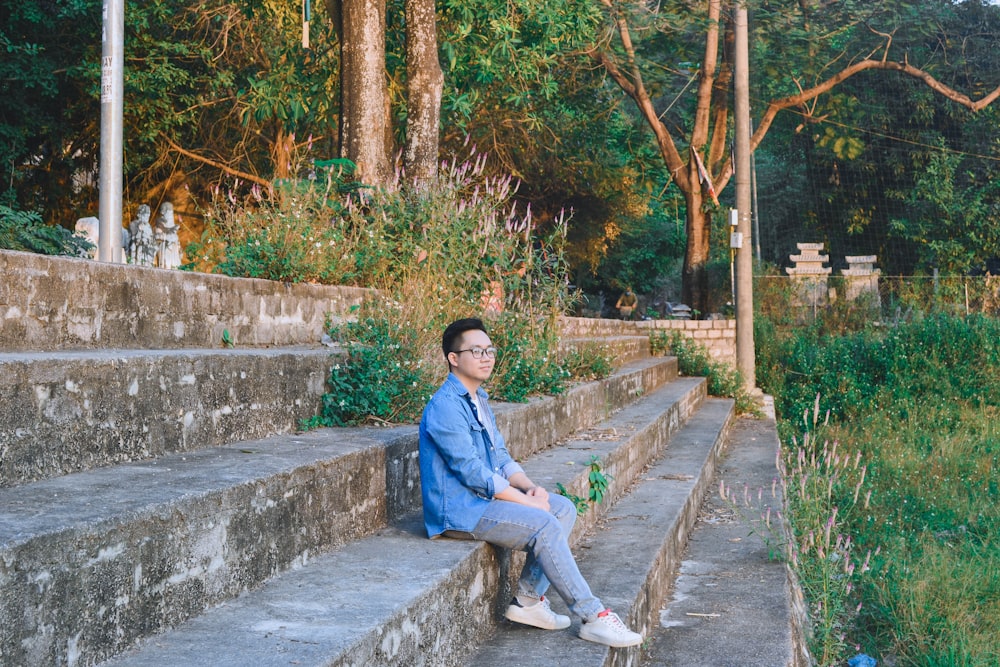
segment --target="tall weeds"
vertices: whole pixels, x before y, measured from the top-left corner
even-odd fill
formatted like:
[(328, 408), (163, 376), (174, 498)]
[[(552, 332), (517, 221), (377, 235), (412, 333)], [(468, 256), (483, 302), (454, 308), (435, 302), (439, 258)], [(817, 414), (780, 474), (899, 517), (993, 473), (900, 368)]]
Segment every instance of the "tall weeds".
[[(1000, 321), (985, 316), (916, 315), (907, 321), (836, 333), (820, 325), (788, 327), (763, 318), (757, 326), (772, 335), (757, 337), (763, 388), (776, 396), (785, 451), (787, 496), (797, 550), (789, 553), (790, 562), (797, 568), (812, 612), (814, 657), (823, 665), (840, 665), (859, 650), (898, 667), (944, 665), (957, 667), (995, 665), (1000, 642)], [(817, 393), (830, 408), (830, 422), (817, 430)], [(833, 566), (855, 563), (853, 579)], [(858, 579), (859, 560), (872, 570)], [(838, 547), (837, 534), (845, 536), (831, 561), (830, 546)], [(809, 560), (803, 559), (802, 540), (808, 545)], [(829, 545), (823, 517), (830, 525)]]
[(366, 421), (413, 422), (431, 391), (447, 371), (440, 349), (440, 333), (448, 322), (461, 317), (483, 316), (499, 352), (496, 370), (488, 388), (497, 399), (518, 401), (533, 394), (561, 392), (569, 375), (557, 355), (556, 317), (567, 310), (568, 284), (564, 252), (566, 217), (560, 213), (540, 227), (531, 210), (516, 203), (517, 183), (511, 178), (486, 175), (486, 155), (471, 148), (467, 159), (444, 163), (434, 187), (410, 188), (399, 178), (388, 187), (376, 190), (356, 188), (338, 162), (311, 170), (310, 177), (287, 182), (270, 198), (254, 188), (243, 200), (232, 194), (221, 195), (209, 213), (206, 235), (193, 254), (203, 263), (227, 274), (285, 280), (359, 285), (376, 288), (382, 297), (366, 301), (349, 321), (332, 323), (330, 334), (345, 350), (346, 359), (332, 370), (323, 413), (308, 424), (344, 425)]

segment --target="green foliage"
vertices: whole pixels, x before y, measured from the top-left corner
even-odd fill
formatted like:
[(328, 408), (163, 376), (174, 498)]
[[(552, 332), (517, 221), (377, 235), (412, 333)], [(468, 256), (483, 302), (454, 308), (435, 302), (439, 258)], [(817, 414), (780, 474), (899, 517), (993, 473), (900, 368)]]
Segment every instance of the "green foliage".
[(558, 333), (553, 327), (536, 328), (517, 313), (504, 313), (491, 321), (490, 335), (499, 352), (493, 378), (489, 384), (491, 395), (505, 401), (522, 402), (534, 394), (556, 395), (563, 392), (570, 374), (560, 365), (557, 353)]
[(346, 351), (346, 358), (334, 364), (328, 382), (329, 392), (324, 395), (321, 415), (306, 422), (306, 427), (351, 425), (368, 421), (399, 423), (416, 421), (434, 389), (434, 382), (439, 366), (430, 360), (426, 347), (427, 332), (406, 317), (405, 309), (397, 302), (385, 299), (375, 307), (368, 307), (358, 321), (346, 323), (332, 330)]
[(556, 316), (565, 311), (568, 295), (563, 250), (565, 222), (560, 215), (554, 222), (555, 232), (547, 237), (536, 237), (532, 215), (511, 202), (512, 179), (487, 176), (482, 168), (486, 158), (474, 155), (470, 160), (446, 166), (437, 185), (414, 190), (405, 187), (340, 197), (332, 186), (289, 189), (277, 210), (262, 205), (234, 218), (250, 231), (278, 228), (292, 224), (287, 216), (263, 222), (257, 215), (287, 208), (320, 211), (297, 216), (305, 223), (312, 221), (315, 227), (286, 234), (289, 246), (315, 245), (310, 235), (324, 229), (339, 232), (336, 244), (320, 248), (318, 266), (328, 267), (316, 277), (331, 275), (381, 289), (385, 302), (365, 301), (358, 314), (358, 322), (335, 325), (330, 332), (349, 353), (332, 375), (322, 418), (312, 424), (356, 423), (368, 419), (393, 422), (414, 420), (436, 381), (432, 369), (444, 370), (440, 354), (440, 333), (449, 321), (483, 312), (491, 337), (499, 352), (493, 376), (487, 388), (495, 400), (522, 401), (532, 395), (560, 393), (570, 375), (558, 358)]
[(575, 380), (592, 380), (608, 377), (614, 370), (613, 358), (609, 351), (601, 345), (592, 343), (581, 346), (577, 346), (563, 356), (561, 365), (571, 378)]
[(76, 235), (58, 225), (46, 225), (39, 214), (31, 211), (20, 211), (0, 204), (0, 248), (38, 253), (48, 255), (65, 255), (77, 257), (85, 255), (95, 247), (86, 239)]
[(927, 272), (935, 268), (947, 275), (963, 275), (973, 268), (983, 266), (988, 258), (1000, 256), (1000, 231), (995, 221), (1000, 211), (1000, 170), (978, 174), (963, 169), (961, 156), (943, 151), (930, 153), (927, 163), (919, 171), (913, 187), (896, 196), (907, 204), (907, 217), (891, 220), (892, 233), (914, 244), (920, 253), (917, 268)]
[(562, 483), (556, 483), (556, 491), (574, 503), (578, 515), (584, 515), (591, 505), (603, 502), (608, 490), (610, 482), (613, 477), (604, 473), (602, 467), (599, 455), (592, 455), (588, 465), (588, 476), (587, 480), (588, 494), (586, 498), (570, 493)]
[(765, 321), (758, 325), (758, 381), (763, 390), (775, 395), (777, 412), (785, 419), (795, 420), (810, 410), (816, 395), (822, 393), (837, 419), (853, 419), (877, 407), (898, 410), (900, 419), (918, 408), (917, 399), (930, 392), (947, 399), (970, 401), (974, 405), (995, 405), (1000, 399), (1000, 377), (991, 371), (1000, 361), (1000, 323), (994, 318), (975, 316), (963, 318), (939, 314), (923, 317), (888, 328), (870, 327), (864, 330), (843, 335), (827, 334), (818, 325), (783, 333)]
[(588, 475), (588, 484), (589, 488), (588, 497), (589, 501), (594, 504), (603, 502), (608, 490), (610, 481), (613, 478), (603, 472), (600, 459), (598, 455), (592, 455), (588, 465), (589, 470)]
[(585, 514), (589, 507), (588, 499), (570, 493), (561, 482), (556, 482), (556, 489), (557, 493), (569, 499), (575, 506), (577, 514), (581, 515)]
[(342, 196), (352, 186), (343, 182), (340, 170), (316, 169), (317, 178), (289, 182), (272, 197), (265, 197), (260, 188), (256, 186), (241, 200), (231, 191), (224, 196), (217, 191), (213, 204), (205, 213), (205, 229), (200, 242), (189, 244), (187, 254), (191, 261), (184, 268), (210, 269), (230, 276), (259, 278), (289, 282), (315, 282), (331, 284), (350, 284), (358, 280), (359, 258), (368, 258), (368, 238), (362, 228), (364, 221), (345, 212)]
[(677, 357), (679, 370), (682, 375), (707, 377), (709, 395), (733, 398), (736, 403), (736, 408), (739, 413), (756, 413), (758, 409), (753, 398), (746, 389), (745, 384), (739, 371), (731, 366), (713, 359), (704, 346), (676, 331), (655, 330), (650, 336), (652, 354), (665, 354), (670, 353)]
[[(785, 359), (784, 383), (775, 394), (783, 432), (809, 431), (807, 437), (785, 450), (788, 508), (798, 547), (795, 557), (815, 627), (813, 649), (821, 664), (840, 664), (859, 649), (878, 658), (913, 665), (991, 665), (1000, 649), (1000, 633), (995, 632), (1000, 584), (1000, 520), (996, 511), (1000, 495), (1000, 348), (1000, 324), (995, 318), (937, 315), (839, 335), (817, 333), (817, 327), (791, 334), (771, 325), (779, 335), (756, 340), (768, 359)], [(831, 559), (823, 530), (832, 516), (831, 544), (850, 544), (855, 555)], [(848, 561), (857, 565), (850, 577), (837, 569)], [(830, 408), (822, 419), (819, 393)], [(878, 575), (858, 578), (868, 566)], [(818, 544), (823, 546), (826, 559), (818, 557)], [(810, 547), (802, 551), (803, 535)]]

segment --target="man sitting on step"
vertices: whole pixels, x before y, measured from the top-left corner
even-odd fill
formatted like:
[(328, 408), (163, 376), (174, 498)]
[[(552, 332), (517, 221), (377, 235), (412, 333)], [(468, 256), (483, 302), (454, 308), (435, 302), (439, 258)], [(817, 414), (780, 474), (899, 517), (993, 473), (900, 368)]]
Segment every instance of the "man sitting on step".
[(511, 621), (549, 630), (569, 628), (570, 618), (553, 612), (544, 596), (551, 582), (573, 613), (581, 618), (580, 638), (614, 647), (634, 646), (642, 642), (642, 636), (628, 629), (616, 614), (605, 608), (584, 579), (569, 548), (568, 537), (577, 517), (574, 503), (533, 483), (508, 453), (481, 385), (493, 374), (496, 352), (481, 320), (472, 318), (455, 321), (444, 330), (441, 347), (449, 367), (449, 376), (425, 407), (419, 431), (419, 452), (425, 527), (431, 539), (441, 536), (481, 540), (506, 548), (527, 551), (527, 558), (519, 580), (515, 596), (504, 614)]

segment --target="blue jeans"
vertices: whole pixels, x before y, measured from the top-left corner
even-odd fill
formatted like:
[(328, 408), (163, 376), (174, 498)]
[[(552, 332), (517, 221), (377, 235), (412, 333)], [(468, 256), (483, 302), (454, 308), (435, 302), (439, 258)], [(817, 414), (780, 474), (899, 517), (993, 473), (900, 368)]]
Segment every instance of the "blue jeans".
[(508, 501), (492, 500), (470, 536), (476, 539), (503, 547), (527, 552), (527, 558), (518, 583), (518, 594), (539, 599), (552, 584), (566, 603), (572, 613), (584, 619), (591, 619), (604, 610), (600, 600), (594, 596), (580, 572), (568, 545), (568, 537), (576, 519), (576, 509), (572, 502), (560, 495), (550, 494), (550, 512)]

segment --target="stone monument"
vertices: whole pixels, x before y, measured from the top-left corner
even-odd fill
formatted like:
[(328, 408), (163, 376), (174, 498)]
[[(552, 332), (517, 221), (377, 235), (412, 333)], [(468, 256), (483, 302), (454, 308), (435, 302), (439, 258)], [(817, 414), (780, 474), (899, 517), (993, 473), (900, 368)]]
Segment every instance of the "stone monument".
[(162, 268), (172, 269), (181, 266), (181, 250), (178, 235), (178, 227), (175, 220), (173, 204), (168, 201), (160, 205), (156, 221), (155, 235), (156, 247), (156, 265)]
[(795, 286), (796, 301), (795, 306), (808, 306), (815, 312), (816, 308), (827, 305), (829, 301), (829, 294), (827, 279), (833, 268), (822, 266), (829, 261), (829, 256), (820, 254), (824, 249), (824, 243), (797, 243), (800, 254), (790, 256), (790, 260), (795, 263), (794, 267), (786, 268), (786, 272), (790, 275)]
[(874, 254), (867, 256), (846, 256), (845, 259), (849, 267), (840, 271), (844, 277), (845, 297), (849, 302), (870, 295), (874, 302), (878, 304), (879, 294), (879, 281), (880, 269), (873, 268), (877, 258)]
[(129, 228), (131, 239), (129, 250), (129, 259), (132, 264), (144, 266), (155, 266), (157, 249), (152, 228), (150, 223), (151, 211), (149, 205), (143, 204), (138, 207), (136, 219), (131, 222)]

